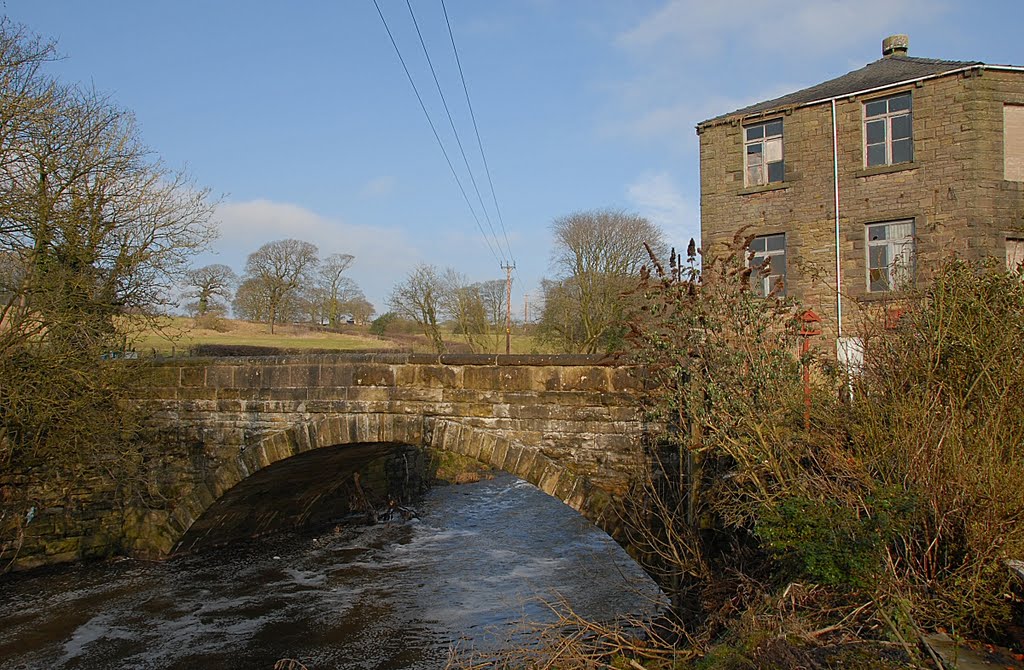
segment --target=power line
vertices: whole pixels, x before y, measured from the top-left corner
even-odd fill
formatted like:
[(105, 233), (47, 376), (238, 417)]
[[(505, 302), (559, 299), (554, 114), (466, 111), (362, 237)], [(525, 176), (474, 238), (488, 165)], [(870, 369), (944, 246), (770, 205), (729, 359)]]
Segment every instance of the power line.
[(478, 145), (491, 193), (495, 209), (505, 242), (506, 248), (514, 264), (514, 260), (497, 198), (476, 119), (458, 51), (444, 0), (440, 0), (459, 72)]
[[(471, 181), (491, 233), (496, 243), (498, 239), (469, 162), (449, 108), (422, 34), (413, 10), (410, 0), (405, 0), (420, 43), (440, 98)], [(502, 262), (505, 262), (504, 252), (502, 252)], [(502, 248), (498, 243), (499, 252)]]
[(381, 10), (377, 0), (372, 0), (375, 6), (407, 77), (436, 140), (441, 150), (453, 176), (477, 226), (480, 231), (489, 250), (499, 264), (504, 263), (504, 258), (499, 258), (485, 232), (452, 163), (415, 83), (395, 39)]

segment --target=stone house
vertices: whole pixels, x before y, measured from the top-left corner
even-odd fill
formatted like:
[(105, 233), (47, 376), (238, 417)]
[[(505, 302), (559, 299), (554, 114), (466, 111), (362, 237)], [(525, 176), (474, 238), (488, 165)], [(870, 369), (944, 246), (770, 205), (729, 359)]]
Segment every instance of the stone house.
[(898, 296), (901, 287), (926, 283), (944, 257), (954, 252), (967, 259), (996, 256), (1013, 266), (1024, 260), (1024, 67), (909, 57), (907, 36), (897, 34), (882, 41), (883, 57), (858, 70), (789, 95), (752, 105), (697, 124), (700, 146), (702, 244), (705, 254), (722, 254), (741, 228), (754, 237), (749, 249), (752, 266), (769, 265), (753, 278), (755, 290), (792, 295), (821, 315), (826, 335), (838, 338), (840, 356), (845, 358), (860, 308)]

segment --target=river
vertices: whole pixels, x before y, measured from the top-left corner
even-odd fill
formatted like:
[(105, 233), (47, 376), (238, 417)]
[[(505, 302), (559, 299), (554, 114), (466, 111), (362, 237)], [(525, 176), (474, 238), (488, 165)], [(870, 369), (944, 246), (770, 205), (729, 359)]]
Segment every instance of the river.
[(0, 664), (4, 668), (146, 669), (227, 668), (270, 670), (279, 658), (297, 659), (311, 670), (341, 668), (385, 670), (443, 668), (453, 644), (462, 649), (492, 650), (523, 634), (521, 623), (550, 621), (552, 616), (542, 601), (562, 598), (581, 614), (594, 618), (652, 614), (659, 590), (617, 544), (569, 508), (521, 480), (503, 475), (477, 483), (433, 488), (414, 506), (420, 518), (360, 527), (334, 527), (317, 535), (293, 534), (159, 563), (132, 561), (85, 565), (0, 578)]

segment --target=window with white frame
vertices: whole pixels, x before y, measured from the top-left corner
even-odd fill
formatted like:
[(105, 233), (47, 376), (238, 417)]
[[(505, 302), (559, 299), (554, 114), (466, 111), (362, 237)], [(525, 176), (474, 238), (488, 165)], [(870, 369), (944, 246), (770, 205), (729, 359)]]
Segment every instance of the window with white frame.
[(783, 122), (781, 118), (768, 122), (744, 126), (745, 140), (745, 186), (751, 187), (784, 181), (783, 144)]
[(1006, 238), (1006, 267), (1008, 271), (1024, 273), (1024, 239)]
[(866, 227), (868, 266), (868, 292), (883, 292), (903, 289), (911, 285), (913, 280), (915, 258), (914, 219), (869, 224)]
[(912, 112), (912, 96), (909, 92), (897, 95), (864, 103), (864, 149), (865, 163), (866, 167), (889, 165), (913, 161)]
[(751, 269), (751, 290), (763, 296), (773, 295), (785, 296), (786, 258), (785, 234), (776, 234), (755, 237), (751, 242), (748, 256)]
[(1004, 179), (1011, 181), (1024, 181), (1024, 105), (1004, 104)]

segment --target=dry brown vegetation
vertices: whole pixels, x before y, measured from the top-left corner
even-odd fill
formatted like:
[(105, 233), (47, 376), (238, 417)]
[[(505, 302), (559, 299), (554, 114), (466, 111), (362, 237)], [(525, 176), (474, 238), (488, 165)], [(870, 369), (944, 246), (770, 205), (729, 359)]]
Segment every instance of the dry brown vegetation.
[(217, 317), (213, 319), (195, 319), (183, 317), (169, 318), (157, 328), (146, 330), (135, 344), (139, 351), (145, 353), (158, 352), (163, 354), (176, 353), (187, 353), (190, 348), (200, 345), (258, 346), (302, 350), (314, 349), (337, 350), (359, 350), (392, 348), (394, 344), (388, 340), (369, 335), (364, 328), (353, 327), (344, 332), (313, 328), (305, 325), (279, 324), (271, 335), (266, 324)]
[[(1021, 654), (1022, 587), (1005, 565), (1024, 551), (1024, 373), (1019, 344), (1024, 341), (1024, 287), (1020, 275), (949, 259), (928, 289), (901, 295), (901, 319), (881, 311), (864, 319), (865, 366), (851, 376), (823, 352), (799, 358), (793, 317), (798, 307), (783, 299), (755, 297), (741, 256), (723, 259), (671, 258), (667, 269), (657, 264), (629, 300), (639, 308), (632, 318), (631, 355), (648, 370), (648, 411), (666, 430), (648, 445), (648, 461), (622, 511), (637, 558), (668, 594), (672, 605), (658, 621), (620, 627), (581, 620), (567, 608), (529, 649), (512, 649), (493, 662), (506, 667), (598, 668), (935, 667), (936, 660), (921, 639), (929, 632), (1006, 644)], [(804, 427), (801, 365), (814, 366), (810, 427)]]

